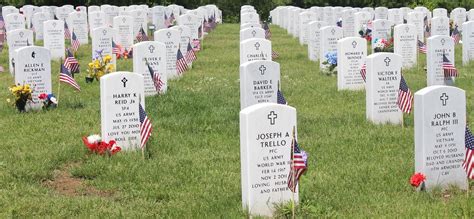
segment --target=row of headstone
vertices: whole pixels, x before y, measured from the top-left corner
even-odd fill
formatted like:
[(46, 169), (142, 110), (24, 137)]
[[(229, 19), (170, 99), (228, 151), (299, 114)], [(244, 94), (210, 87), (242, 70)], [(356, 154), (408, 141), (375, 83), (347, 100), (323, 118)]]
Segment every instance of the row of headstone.
[(298, 191), (293, 192), (288, 189), (288, 177), (290, 169), (290, 153), (293, 136), (291, 132), (296, 132), (296, 109), (284, 104), (279, 104), (280, 92), (280, 64), (272, 60), (272, 42), (266, 38), (266, 34), (260, 22), (260, 17), (254, 7), (249, 5), (243, 5), (240, 12), (241, 23), (240, 36), (240, 139), (241, 161), (242, 205), (251, 215), (273, 216), (275, 204), (283, 203), (293, 200), (298, 203)]
[[(468, 185), (467, 177), (463, 165), (465, 156), (466, 104), (465, 92), (458, 88), (445, 85), (453, 85), (453, 79), (444, 75), (443, 64), (448, 59), (454, 66), (454, 40), (449, 35), (449, 20), (446, 9), (435, 9), (431, 19), (431, 12), (423, 7), (416, 7), (413, 12), (406, 10), (403, 15), (391, 16), (391, 9), (377, 8), (373, 11), (360, 9), (354, 20), (356, 30), (362, 25), (368, 25), (363, 17), (375, 18), (371, 23), (373, 38), (386, 38), (394, 24), (394, 53), (381, 52), (372, 54), (367, 56), (367, 41), (359, 37), (351, 37), (349, 29), (344, 29), (344, 21), (349, 20), (352, 27), (352, 20), (347, 15), (350, 9), (345, 10), (340, 7), (314, 7), (310, 9), (303, 10), (290, 6), (281, 6), (270, 12), (273, 22), (288, 30), (290, 34), (295, 35), (299, 18), (299, 27), (308, 30), (307, 40), (304, 31), (300, 31), (299, 42), (304, 45), (307, 41), (310, 60), (317, 61), (331, 48), (332, 41), (337, 45), (338, 67), (338, 89), (347, 89), (351, 90), (366, 89), (366, 116), (369, 121), (378, 124), (403, 124), (403, 118), (402, 111), (397, 104), (403, 68), (410, 68), (416, 66), (417, 48), (417, 41), (424, 38), (424, 17), (430, 20), (432, 29), (431, 36), (427, 38), (426, 48), (427, 52), (427, 87), (422, 89), (415, 93), (414, 107), (415, 111), (415, 172), (422, 172), (426, 177), (423, 187), (429, 190), (439, 187), (445, 189), (451, 186), (456, 186), (462, 189), (467, 189)], [(464, 65), (472, 60), (474, 48), (474, 21), (465, 22), (466, 11), (462, 9), (456, 9), (451, 12), (450, 16), (458, 26), (462, 24), (463, 60)], [(334, 29), (334, 19), (325, 16), (338, 16), (338, 10), (346, 11), (341, 15), (343, 39), (331, 39), (326, 35), (328, 29)], [(366, 65), (364, 79), (360, 75), (361, 65)], [(409, 20), (407, 24), (403, 24), (403, 20)], [(333, 15), (325, 12), (332, 11)], [(392, 20), (402, 20), (397, 22)]]

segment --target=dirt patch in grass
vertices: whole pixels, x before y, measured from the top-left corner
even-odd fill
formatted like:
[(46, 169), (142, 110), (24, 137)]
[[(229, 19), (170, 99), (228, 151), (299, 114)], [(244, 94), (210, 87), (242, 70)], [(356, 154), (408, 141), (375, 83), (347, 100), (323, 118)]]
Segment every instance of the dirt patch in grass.
[(47, 187), (53, 190), (61, 195), (73, 197), (76, 196), (90, 196), (111, 197), (115, 193), (112, 191), (107, 191), (99, 190), (92, 186), (87, 184), (84, 179), (75, 177), (69, 171), (74, 167), (80, 165), (80, 163), (71, 163), (73, 164), (68, 164), (64, 166), (60, 169), (54, 171), (53, 174), (54, 175), (52, 180), (45, 180), (42, 184)]

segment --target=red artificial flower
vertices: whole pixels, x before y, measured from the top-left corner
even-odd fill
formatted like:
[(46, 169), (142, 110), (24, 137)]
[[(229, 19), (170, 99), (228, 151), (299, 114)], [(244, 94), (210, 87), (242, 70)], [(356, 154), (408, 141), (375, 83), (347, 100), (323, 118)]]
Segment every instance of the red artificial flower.
[(117, 153), (121, 151), (121, 147), (117, 146), (111, 150), (111, 155), (115, 155)]
[(91, 152), (95, 152), (96, 148), (97, 148), (97, 144), (93, 143), (89, 143), (89, 140), (88, 142), (87, 137), (83, 137), (82, 139), (84, 144)]
[(425, 181), (426, 177), (421, 173), (415, 173), (415, 174), (411, 176), (410, 180), (410, 184), (414, 187), (418, 187)]
[(42, 100), (46, 100), (48, 97), (49, 96), (45, 93), (42, 93), (37, 97)]

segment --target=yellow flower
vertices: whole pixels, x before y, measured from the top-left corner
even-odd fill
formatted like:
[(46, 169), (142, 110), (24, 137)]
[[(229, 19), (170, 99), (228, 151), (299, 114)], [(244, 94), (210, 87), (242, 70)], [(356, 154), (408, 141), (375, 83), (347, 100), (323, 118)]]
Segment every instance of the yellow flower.
[(94, 67), (94, 63), (92, 62), (88, 64), (89, 68), (93, 68)]
[(111, 61), (112, 57), (110, 55), (106, 55), (104, 59), (106, 63)]

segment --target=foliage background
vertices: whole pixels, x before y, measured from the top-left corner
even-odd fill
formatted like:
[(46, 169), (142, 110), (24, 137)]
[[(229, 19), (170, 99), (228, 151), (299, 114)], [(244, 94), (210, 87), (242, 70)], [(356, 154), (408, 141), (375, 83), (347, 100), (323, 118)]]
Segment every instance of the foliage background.
[[(262, 18), (268, 17), (269, 11), (280, 5), (293, 5), (305, 8), (313, 6), (344, 6), (361, 7), (372, 6), (370, 7), (384, 6), (389, 8), (409, 6), (414, 7), (418, 5), (422, 5), (430, 9), (441, 7), (451, 10), (457, 7), (463, 7), (468, 10), (474, 7), (474, 0), (454, 0), (450, 1), (444, 0), (399, 0), (395, 1), (391, 0), (177, 0), (175, 1), (169, 0), (86, 0), (75, 0), (74, 5), (92, 5), (111, 4), (119, 6), (136, 4), (161, 5), (177, 4), (189, 9), (195, 8), (207, 4), (216, 4), (223, 12), (225, 22), (237, 22), (240, 10), (240, 6), (248, 4), (254, 6), (260, 14)], [(0, 0), (0, 5), (12, 5), (19, 6), (27, 4), (40, 5), (58, 5), (71, 4), (71, 2), (66, 0)]]

